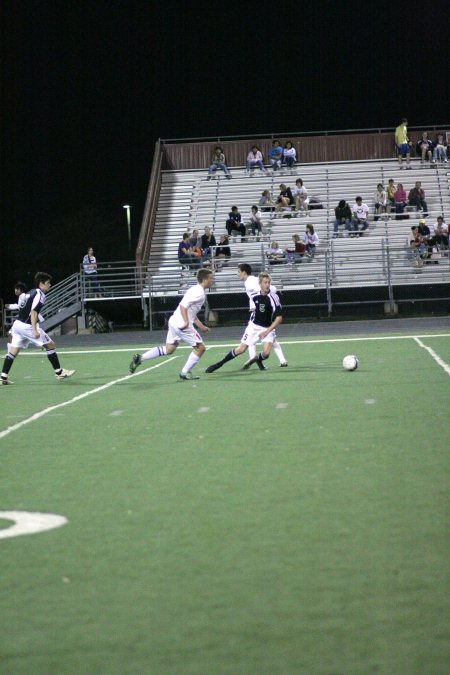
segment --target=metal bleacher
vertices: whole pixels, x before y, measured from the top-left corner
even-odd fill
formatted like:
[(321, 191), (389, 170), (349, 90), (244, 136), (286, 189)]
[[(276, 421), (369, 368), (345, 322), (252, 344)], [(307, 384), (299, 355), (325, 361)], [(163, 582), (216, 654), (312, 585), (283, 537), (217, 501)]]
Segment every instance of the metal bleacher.
[[(227, 180), (220, 171), (209, 181), (206, 170), (163, 171), (148, 270), (150, 292), (155, 295), (179, 295), (193, 282), (195, 271), (182, 268), (177, 257), (177, 248), (183, 232), (198, 229), (201, 235), (206, 224), (211, 226), (218, 242), (220, 234), (225, 233), (225, 222), (232, 205), (237, 205), (245, 222), (248, 218), (252, 204), (257, 204), (263, 190), (268, 189), (276, 198), (281, 182), (295, 188), (296, 178), (301, 177), (310, 197), (318, 200), (322, 207), (305, 215), (296, 212), (279, 214), (263, 213), (264, 228), (259, 242), (251, 235), (242, 243), (239, 236), (230, 239), (231, 259), (215, 276), (213, 290), (218, 293), (241, 292), (241, 286), (236, 277), (236, 263), (248, 262), (258, 269), (269, 269), (276, 284), (282, 289), (324, 288), (328, 285), (341, 288), (368, 285), (385, 285), (389, 276), (390, 283), (447, 283), (449, 276), (448, 254), (438, 265), (426, 266), (420, 270), (414, 268), (407, 254), (406, 243), (411, 227), (423, 214), (414, 210), (408, 212), (408, 219), (396, 221), (394, 213), (375, 219), (374, 198), (378, 182), (386, 185), (390, 178), (403, 184), (407, 193), (419, 179), (425, 191), (428, 208), (427, 222), (432, 225), (441, 214), (447, 223), (450, 213), (449, 171), (442, 166), (421, 165), (418, 160), (411, 160), (412, 170), (401, 170), (395, 159), (298, 165), (291, 170), (246, 173), (242, 167), (231, 167), (232, 180)], [(283, 247), (292, 243), (292, 234), (302, 235), (308, 223), (312, 224), (321, 241), (316, 256), (310, 263), (269, 265), (264, 255), (270, 241), (275, 240)], [(370, 229), (362, 238), (333, 238), (334, 209), (340, 199), (345, 199), (352, 206), (358, 194), (371, 209)]]

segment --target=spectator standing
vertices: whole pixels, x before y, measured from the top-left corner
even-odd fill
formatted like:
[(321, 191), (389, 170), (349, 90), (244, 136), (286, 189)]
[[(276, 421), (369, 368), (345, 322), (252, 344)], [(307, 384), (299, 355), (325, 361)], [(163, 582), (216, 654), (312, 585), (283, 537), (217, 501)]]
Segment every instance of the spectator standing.
[(432, 157), (433, 143), (428, 136), (428, 132), (423, 132), (421, 138), (417, 141), (416, 146), (416, 151), (417, 155), (421, 158), (421, 164), (423, 165), (427, 159), (431, 164)]
[(258, 147), (254, 145), (249, 153), (247, 157), (246, 170), (248, 172), (256, 167), (258, 167), (265, 174), (266, 170), (263, 164), (263, 157), (261, 152)]
[(425, 199), (425, 192), (421, 185), (421, 181), (416, 181), (415, 185), (410, 191), (408, 195), (408, 199), (409, 205), (414, 206), (419, 210), (422, 209), (425, 215), (428, 212), (427, 203)]
[(293, 146), (291, 141), (286, 141), (283, 151), (283, 158), (284, 162), (289, 169), (293, 169), (292, 168), (296, 162), (296, 151)]
[(438, 134), (437, 138), (434, 145), (432, 161), (434, 164), (438, 160), (448, 164), (447, 147), (447, 142), (445, 139), (443, 134)]
[(278, 140), (273, 140), (272, 145), (268, 152), (268, 156), (269, 164), (273, 169), (275, 171), (280, 169), (281, 167), (283, 156), (283, 149)]
[(398, 160), (400, 169), (404, 168), (403, 167), (403, 159), (406, 159), (406, 168), (411, 170), (410, 159), (410, 142), (408, 136), (408, 129), (407, 131), (408, 120), (405, 118), (403, 118), (398, 126), (395, 131), (395, 144), (396, 144)]
[(231, 236), (232, 232), (239, 232), (244, 239), (246, 232), (245, 225), (241, 222), (242, 218), (237, 206), (232, 206), (228, 219), (226, 222), (226, 228), (229, 236)]
[(259, 201), (259, 206), (262, 211), (269, 212), (275, 210), (275, 203), (271, 194), (269, 190), (264, 190), (261, 197)]
[(344, 226), (346, 230), (350, 232), (352, 228), (352, 212), (348, 203), (344, 200), (340, 200), (338, 204), (335, 208), (334, 235), (332, 236), (337, 237), (339, 234), (339, 227)]
[(369, 227), (368, 215), (369, 213), (369, 208), (366, 203), (363, 203), (361, 197), (357, 196), (354, 204), (352, 208), (353, 219), (352, 222), (353, 232), (358, 233), (356, 236), (363, 236), (364, 231), (366, 231)]
[(308, 211), (308, 207), (309, 201), (308, 195), (302, 179), (298, 178), (296, 181), (296, 186), (294, 192), (295, 203), (297, 211), (301, 212), (305, 212), (305, 216)]
[(100, 290), (97, 273), (97, 263), (95, 255), (92, 247), (89, 247), (86, 254), (83, 258), (82, 264), (86, 280), (88, 284), (88, 288), (92, 289), (96, 297), (100, 294)]
[(231, 179), (231, 174), (226, 164), (225, 156), (221, 147), (217, 146), (213, 154), (210, 167), (209, 168), (207, 180), (211, 180), (212, 175), (219, 169), (224, 171), (227, 179)]

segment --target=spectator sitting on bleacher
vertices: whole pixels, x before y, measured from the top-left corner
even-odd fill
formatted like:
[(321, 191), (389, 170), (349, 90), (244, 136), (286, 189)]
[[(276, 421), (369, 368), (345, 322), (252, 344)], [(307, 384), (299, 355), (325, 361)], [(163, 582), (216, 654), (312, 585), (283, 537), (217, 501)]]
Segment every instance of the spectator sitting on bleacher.
[(306, 227), (305, 233), (303, 236), (303, 240), (305, 245), (306, 251), (310, 261), (313, 259), (316, 252), (316, 248), (320, 242), (317, 234), (315, 233), (313, 225), (309, 224)]
[(438, 216), (434, 228), (433, 243), (440, 248), (447, 249), (449, 245), (448, 234), (448, 227), (444, 220), (442, 216)]
[(343, 225), (347, 231), (351, 231), (352, 227), (351, 223), (352, 219), (352, 212), (349, 205), (346, 201), (342, 199), (335, 208), (334, 235), (332, 236), (337, 237), (339, 234), (339, 227)]
[(275, 210), (275, 203), (271, 194), (269, 190), (264, 190), (261, 197), (259, 201), (259, 206), (261, 210), (267, 212)]
[(273, 241), (269, 247), (266, 252), (266, 256), (270, 264), (281, 264), (285, 262), (285, 254), (283, 250), (279, 246), (277, 241)]
[(205, 226), (204, 233), (201, 238), (201, 242), (202, 258), (209, 258), (211, 255), (211, 247), (216, 245), (216, 239), (209, 226)]
[(216, 269), (220, 269), (223, 265), (227, 264), (227, 259), (231, 258), (231, 251), (229, 246), (229, 242), (228, 235), (224, 234), (220, 235), (219, 244), (216, 248), (215, 253), (215, 259), (217, 262)]
[(246, 171), (248, 172), (256, 167), (257, 167), (263, 172), (267, 172), (263, 164), (263, 156), (261, 152), (255, 144), (253, 147), (252, 145), (252, 150), (248, 153), (246, 165)]
[(396, 220), (401, 218), (400, 214), (403, 214), (405, 207), (407, 203), (407, 196), (402, 183), (398, 183), (397, 188), (394, 194), (394, 199), (396, 214), (398, 214), (398, 218), (396, 215)]
[(418, 230), (422, 238), (424, 244), (426, 245), (429, 256), (432, 252), (432, 247), (433, 245), (431, 241), (432, 237), (430, 229), (426, 223), (426, 220), (423, 218), (419, 219)]
[(285, 209), (291, 209), (291, 207), (294, 203), (294, 198), (290, 187), (287, 187), (283, 182), (280, 186), (280, 193), (277, 199), (276, 204), (276, 211), (280, 212)]
[(363, 236), (364, 231), (366, 231), (369, 227), (368, 215), (369, 213), (369, 208), (366, 204), (362, 202), (362, 198), (358, 195), (352, 208), (352, 212), (353, 216), (352, 223), (353, 232), (350, 233), (350, 236)]
[(256, 239), (258, 242), (260, 238), (259, 236), (262, 230), (263, 224), (261, 218), (261, 213), (256, 205), (252, 205), (249, 220), (248, 227), (251, 228), (252, 234), (255, 235), (258, 231), (258, 235)]
[(394, 179), (389, 179), (388, 182), (386, 189), (387, 202), (389, 206), (394, 207), (395, 205), (395, 198), (394, 196), (395, 192), (395, 188)]
[(190, 268), (194, 269), (198, 269), (201, 265), (200, 258), (194, 255), (191, 248), (189, 244), (189, 233), (185, 232), (181, 241), (178, 246), (178, 259), (181, 264)]
[(278, 140), (273, 140), (272, 145), (268, 152), (268, 156), (269, 164), (273, 169), (275, 171), (281, 168), (282, 161), (283, 157), (283, 149)]
[(221, 147), (217, 146), (212, 157), (211, 164), (209, 168), (207, 180), (211, 180), (211, 176), (219, 169), (223, 170), (225, 174), (227, 179), (231, 179), (231, 174), (226, 164), (225, 156)]
[(423, 241), (422, 237), (419, 232), (419, 228), (416, 226), (411, 226), (411, 233), (408, 240), (409, 253), (414, 262), (415, 266), (421, 267), (428, 254), (427, 251), (427, 247)]
[(296, 186), (294, 190), (294, 194), (296, 209), (300, 211), (308, 212), (309, 198), (305, 187), (301, 178), (296, 179)]
[(295, 248), (291, 249), (287, 246), (285, 247), (285, 251), (287, 262), (291, 263), (294, 262), (301, 262), (306, 252), (306, 248), (304, 243), (298, 234), (292, 235), (292, 239), (294, 243), (294, 247)]
[(293, 167), (296, 161), (296, 151), (293, 146), (291, 141), (286, 141), (283, 151), (283, 160), (287, 167), (290, 169)]
[(194, 229), (191, 234), (189, 238), (189, 246), (193, 249), (198, 247), (200, 242), (200, 238), (198, 229)]
[(416, 180), (415, 187), (411, 189), (408, 195), (408, 201), (410, 206), (415, 206), (417, 210), (422, 209), (425, 215), (428, 211), (427, 204), (425, 200), (425, 192), (421, 186), (421, 182)]
[(433, 143), (428, 136), (428, 132), (423, 132), (421, 138), (417, 141), (416, 146), (416, 151), (417, 155), (421, 158), (421, 164), (424, 164), (425, 160), (429, 161), (431, 166)]
[(447, 148), (447, 142), (442, 134), (438, 134), (437, 138), (434, 144), (432, 163), (436, 163), (437, 159), (444, 162), (444, 163), (448, 163)]
[(377, 214), (381, 214), (386, 213), (387, 201), (387, 196), (386, 192), (382, 183), (378, 183), (375, 198), (375, 208)]
[(241, 214), (240, 214), (237, 206), (232, 206), (228, 219), (226, 222), (226, 228), (229, 236), (231, 236), (232, 232), (239, 232), (241, 235), (241, 237), (245, 237), (246, 230), (245, 226), (241, 221)]

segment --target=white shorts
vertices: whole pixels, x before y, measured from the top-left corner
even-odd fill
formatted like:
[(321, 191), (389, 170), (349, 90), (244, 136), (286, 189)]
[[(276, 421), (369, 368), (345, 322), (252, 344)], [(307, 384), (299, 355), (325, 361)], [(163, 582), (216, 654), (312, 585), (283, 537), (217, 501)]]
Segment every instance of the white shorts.
[(48, 343), (52, 342), (51, 338), (41, 329), (38, 326), (39, 336), (37, 339), (33, 334), (33, 328), (30, 324), (15, 320), (11, 329), (11, 340), (10, 344), (14, 347), (21, 348), (26, 348), (31, 345), (38, 347), (41, 347)]
[(169, 321), (169, 327), (166, 339), (166, 344), (177, 344), (181, 341), (185, 342), (193, 347), (203, 342), (202, 338), (192, 325), (187, 328), (183, 330), (174, 325), (171, 318)]
[[(260, 333), (266, 329), (264, 327), (256, 325), (250, 320), (240, 341), (248, 346), (256, 344), (260, 339)], [(261, 340), (262, 343), (273, 343), (276, 339), (276, 335), (275, 330), (271, 330), (268, 335)]]

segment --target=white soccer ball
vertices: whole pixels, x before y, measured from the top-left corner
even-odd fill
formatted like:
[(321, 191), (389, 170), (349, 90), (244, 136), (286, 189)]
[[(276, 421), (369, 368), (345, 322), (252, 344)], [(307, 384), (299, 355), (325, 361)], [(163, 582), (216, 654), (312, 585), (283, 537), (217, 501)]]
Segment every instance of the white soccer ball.
[(344, 357), (343, 362), (342, 364), (344, 369), (348, 371), (353, 371), (357, 369), (359, 364), (358, 358), (354, 355), (348, 355)]

